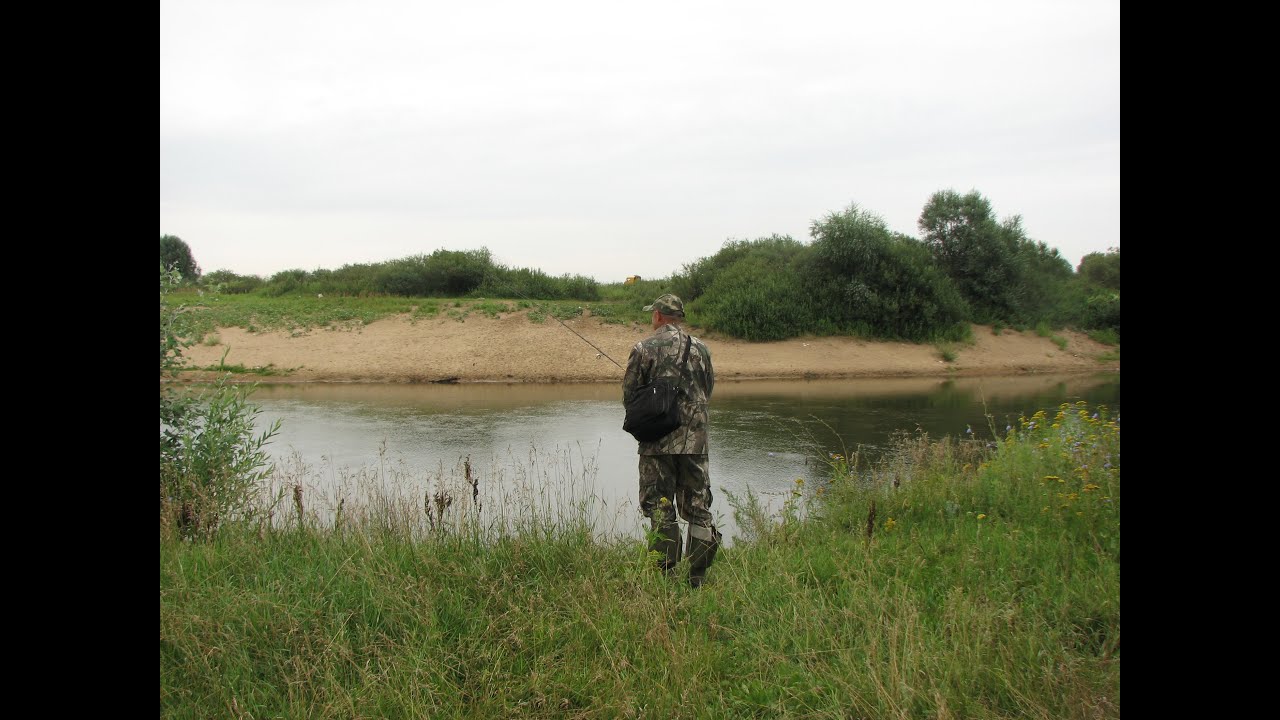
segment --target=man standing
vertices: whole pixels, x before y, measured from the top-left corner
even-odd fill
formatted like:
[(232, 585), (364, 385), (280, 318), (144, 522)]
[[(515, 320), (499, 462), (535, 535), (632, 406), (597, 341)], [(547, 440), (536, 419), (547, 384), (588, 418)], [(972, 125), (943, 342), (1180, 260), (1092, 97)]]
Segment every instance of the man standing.
[(670, 573), (681, 558), (681, 540), (675, 508), (688, 523), (688, 556), (690, 560), (690, 585), (700, 587), (714, 558), (721, 538), (710, 511), (713, 498), (710, 487), (708, 457), (708, 402), (713, 390), (714, 376), (710, 354), (705, 345), (682, 330), (684, 314), (682, 301), (674, 295), (664, 294), (642, 310), (651, 311), (652, 328), (657, 332), (633, 346), (623, 381), (624, 406), (639, 388), (659, 377), (676, 379), (682, 389), (678, 400), (681, 426), (658, 440), (638, 443), (640, 510), (650, 519), (657, 538), (649, 548), (663, 554), (662, 568)]

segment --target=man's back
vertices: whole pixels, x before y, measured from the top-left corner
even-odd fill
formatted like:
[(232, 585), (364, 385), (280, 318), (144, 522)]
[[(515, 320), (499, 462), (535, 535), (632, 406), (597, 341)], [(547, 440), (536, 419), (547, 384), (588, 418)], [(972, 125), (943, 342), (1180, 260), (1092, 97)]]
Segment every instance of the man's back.
[[(624, 404), (638, 388), (660, 377), (678, 379), (683, 390), (680, 400), (681, 427), (660, 440), (639, 443), (639, 453), (643, 455), (674, 454), (708, 454), (707, 432), (708, 420), (707, 406), (714, 387), (714, 373), (709, 350), (701, 341), (687, 334), (677, 324), (669, 323), (657, 329), (653, 335), (638, 343), (632, 349), (623, 383)], [(687, 344), (688, 359), (683, 362)]]

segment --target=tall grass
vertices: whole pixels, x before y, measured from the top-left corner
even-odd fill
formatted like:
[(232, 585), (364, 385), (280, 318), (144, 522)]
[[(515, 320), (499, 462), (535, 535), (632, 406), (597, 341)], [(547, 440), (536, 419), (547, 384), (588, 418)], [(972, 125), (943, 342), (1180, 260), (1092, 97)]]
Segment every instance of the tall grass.
[[(307, 498), (294, 502), (285, 477), (257, 522), (226, 527), (210, 544), (160, 537), (160, 703), (163, 717), (879, 717), (1068, 718), (1119, 717), (1120, 635), (1119, 592), (1119, 423), (1102, 408), (1064, 406), (1058, 414), (1026, 417), (992, 441), (903, 435), (873, 468), (834, 455), (831, 480), (815, 488), (799, 484), (778, 518), (766, 519), (751, 498), (734, 500), (748, 536), (722, 551), (701, 591), (658, 573), (641, 537), (599, 532), (578, 493), (589, 493), (590, 463), (529, 459), (521, 482), (534, 496), (507, 495), (508, 508), (481, 508), (471, 489), (497, 480), (475, 477), (465, 464), (397, 491), (371, 475), (381, 499), (356, 512), (342, 496), (321, 511)], [(548, 479), (570, 483), (564, 495), (539, 499)]]

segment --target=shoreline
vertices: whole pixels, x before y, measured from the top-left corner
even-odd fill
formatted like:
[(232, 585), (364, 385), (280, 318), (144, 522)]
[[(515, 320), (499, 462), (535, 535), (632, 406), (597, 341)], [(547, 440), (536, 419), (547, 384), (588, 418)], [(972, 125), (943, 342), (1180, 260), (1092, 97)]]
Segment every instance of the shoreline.
[[(183, 352), (188, 365), (204, 369), (183, 371), (178, 382), (207, 383), (224, 373), (215, 369), (221, 363), (246, 369), (267, 368), (278, 374), (232, 373), (230, 383), (388, 383), (409, 384), (620, 383), (624, 371), (609, 360), (623, 364), (634, 344), (652, 333), (648, 327), (606, 323), (596, 317), (573, 318), (566, 323), (605, 352), (601, 354), (556, 323), (535, 323), (523, 311), (490, 317), (411, 319), (402, 315), (353, 328), (250, 333), (242, 328), (221, 328)], [(1065, 374), (1119, 373), (1119, 358), (1100, 362), (1098, 358), (1116, 354), (1116, 348), (1097, 343), (1081, 333), (1064, 330), (1053, 333), (1065, 347), (1032, 331), (1005, 329), (997, 335), (990, 326), (974, 325), (972, 342), (935, 345), (841, 337), (802, 337), (772, 342), (747, 342), (689, 328), (710, 347), (718, 381), (938, 378)], [(944, 350), (954, 359), (945, 361)]]

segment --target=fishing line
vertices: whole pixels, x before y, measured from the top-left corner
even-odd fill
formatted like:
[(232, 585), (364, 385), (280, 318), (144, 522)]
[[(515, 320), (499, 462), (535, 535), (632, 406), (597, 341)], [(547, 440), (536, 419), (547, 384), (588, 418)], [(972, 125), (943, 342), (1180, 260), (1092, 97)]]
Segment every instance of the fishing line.
[[(597, 350), (598, 354), (608, 359), (625, 372), (625, 367), (624, 367), (593, 343), (562, 321), (553, 313), (548, 313), (560, 324), (592, 347)], [(531, 303), (536, 303), (536, 301), (513, 288), (510, 290)]]

